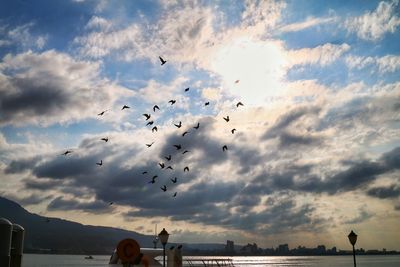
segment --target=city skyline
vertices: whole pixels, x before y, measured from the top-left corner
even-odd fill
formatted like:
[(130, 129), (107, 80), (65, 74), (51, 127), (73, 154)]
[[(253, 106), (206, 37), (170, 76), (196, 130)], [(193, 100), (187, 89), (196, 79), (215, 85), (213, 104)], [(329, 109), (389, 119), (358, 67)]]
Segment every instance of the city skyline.
[(272, 244), (312, 245), (316, 243), (350, 249), (347, 236), (352, 229), (359, 235), (358, 246), (368, 249), (383, 248), (400, 251), (400, 64), (400, 1), (272, 1), (109, 1), (105, 0), (33, 1), (7, 1), (0, 2), (0, 196), (14, 200), (30, 211), (48, 217), (57, 217), (86, 224), (111, 226), (154, 235), (154, 226), (169, 229), (171, 241), (206, 243), (233, 240), (244, 244), (252, 241), (265, 248)]

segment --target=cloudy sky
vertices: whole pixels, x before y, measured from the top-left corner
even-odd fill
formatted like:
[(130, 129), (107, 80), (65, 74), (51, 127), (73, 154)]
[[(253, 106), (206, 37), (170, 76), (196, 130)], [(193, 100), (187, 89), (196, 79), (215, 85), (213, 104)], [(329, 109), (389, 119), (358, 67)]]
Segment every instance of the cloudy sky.
[[(346, 235), (353, 229), (359, 236), (358, 247), (400, 249), (400, 1), (178, 1), (44, 1), (9, 0), (0, 2), (0, 194), (19, 203), (32, 212), (51, 217), (59, 217), (87, 224), (114, 226), (149, 234), (153, 233), (155, 223), (171, 232), (171, 240), (178, 242), (225, 242), (228, 238), (239, 244), (254, 242), (265, 248), (288, 242), (290, 247), (301, 245), (314, 246), (320, 244), (350, 249)], [(162, 67), (159, 56), (168, 61)], [(160, 189), (164, 184), (167, 188), (166, 193)], [(147, 122), (144, 113), (152, 116)], [(149, 183), (156, 174), (155, 184)], [(173, 106), (168, 100), (177, 100)], [(178, 151), (173, 145), (182, 145)], [(131, 108), (121, 110), (125, 104)]]

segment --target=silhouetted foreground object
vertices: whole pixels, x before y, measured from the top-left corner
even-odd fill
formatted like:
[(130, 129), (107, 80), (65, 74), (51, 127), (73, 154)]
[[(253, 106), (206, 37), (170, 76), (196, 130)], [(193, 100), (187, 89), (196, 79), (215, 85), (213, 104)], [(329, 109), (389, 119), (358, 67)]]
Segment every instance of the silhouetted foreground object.
[(355, 250), (355, 245), (357, 240), (357, 236), (352, 230), (348, 236), (349, 242), (351, 243), (353, 250), (353, 255), (354, 267), (356, 267), (356, 263)]
[(24, 237), (25, 231), (23, 227), (15, 223), (12, 223), (8, 220), (4, 218), (0, 218), (0, 267), (20, 267), (22, 263), (23, 252), (24, 242)]

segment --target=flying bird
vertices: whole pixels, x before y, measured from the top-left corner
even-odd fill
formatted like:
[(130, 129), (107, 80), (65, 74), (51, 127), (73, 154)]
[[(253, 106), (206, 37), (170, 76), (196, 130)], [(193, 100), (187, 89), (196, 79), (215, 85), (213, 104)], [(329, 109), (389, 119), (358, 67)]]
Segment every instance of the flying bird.
[(236, 84), (240, 82), (240, 80), (236, 80), (235, 83)]
[(152, 132), (156, 131), (157, 133), (158, 129), (157, 126), (155, 126), (152, 128)]
[(236, 130), (235, 128), (231, 130), (231, 132), (233, 135)]
[(74, 151), (68, 150), (66, 151), (61, 155), (67, 155), (73, 152)]
[(184, 154), (189, 152), (191, 151), (186, 150), (181, 154)]
[(171, 160), (172, 156), (170, 155), (166, 157), (163, 157), (169, 161)]
[(107, 138), (102, 138), (100, 139), (106, 142), (108, 142), (109, 139)]
[(127, 109), (131, 108), (129, 107), (130, 106), (124, 105), (121, 110)]
[(161, 62), (161, 66), (165, 64), (165, 63), (168, 61), (164, 60), (160, 55), (159, 58)]
[(225, 144), (222, 148), (223, 152), (224, 151), (228, 150), (228, 148)]
[(192, 128), (196, 129), (199, 129), (200, 125), (200, 123), (199, 123), (194, 127)]
[(114, 204), (115, 203), (111, 202), (109, 204), (110, 206)]
[(171, 166), (169, 166), (165, 169), (169, 169), (173, 170), (173, 167)]
[(152, 146), (154, 143), (153, 141), (151, 144), (146, 144), (146, 145), (148, 148)]
[(151, 125), (155, 122), (154, 121), (150, 121), (145, 125), (147, 126)]
[(98, 116), (101, 116), (105, 114), (105, 112), (109, 111), (107, 110), (105, 110), (103, 111), (99, 113), (98, 112)]
[(146, 117), (146, 121), (150, 119), (151, 115), (149, 114), (144, 114), (142, 115)]
[(225, 119), (225, 117), (222, 118), (227, 122), (229, 122), (230, 119), (228, 115)]
[(189, 87), (185, 89), (185, 92), (188, 92), (189, 91)]
[(174, 147), (178, 150), (179, 150), (183, 147), (179, 144), (178, 145), (174, 145)]
[(205, 104), (203, 105), (207, 106), (211, 103), (209, 102), (205, 102)]
[(163, 187), (160, 187), (162, 191), (163, 190), (165, 193), (167, 190), (167, 188), (165, 184)]
[(189, 172), (189, 167), (187, 165), (184, 169), (184, 172), (187, 172), (185, 171)]
[(184, 136), (190, 132), (186, 131), (181, 135)]
[(176, 100), (171, 100), (167, 103), (171, 103), (171, 105), (174, 105), (176, 102)]
[(181, 128), (182, 124), (181, 120), (179, 123), (180, 124), (174, 124), (177, 128)]
[(173, 180), (172, 177), (170, 180), (174, 183), (178, 182), (177, 181), (177, 177), (176, 176)]
[(156, 175), (154, 176), (153, 176), (151, 181), (148, 182), (154, 184), (155, 183), (155, 179), (159, 176)]
[(148, 173), (149, 172), (145, 171), (141, 173), (143, 174), (143, 175)]
[(236, 105), (236, 107), (243, 106), (245, 105), (241, 102), (238, 102)]
[(177, 196), (177, 192), (176, 191), (173, 195), (173, 197), (176, 197)]
[(103, 164), (102, 159), (101, 161), (96, 163), (97, 165), (102, 166)]
[(156, 110), (156, 109), (160, 110), (159, 106), (158, 105), (154, 105), (153, 108), (153, 112), (157, 111)]
[(166, 166), (165, 165), (164, 163), (159, 163), (159, 165), (162, 169)]

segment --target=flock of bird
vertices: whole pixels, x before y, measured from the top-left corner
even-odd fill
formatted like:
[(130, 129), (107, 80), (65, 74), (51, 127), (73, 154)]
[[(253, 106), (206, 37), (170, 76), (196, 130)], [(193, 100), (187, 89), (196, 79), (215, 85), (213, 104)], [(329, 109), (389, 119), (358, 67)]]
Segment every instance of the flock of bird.
[[(146, 126), (150, 126), (152, 132), (157, 132), (158, 128), (155, 124), (154, 120), (151, 113), (144, 113), (143, 115), (145, 120)], [(180, 144), (173, 144), (172, 146), (183, 155), (190, 152)], [(161, 162), (157, 164), (161, 169), (170, 170), (174, 170), (173, 166), (169, 165), (164, 162)], [(148, 184), (156, 184), (156, 180), (158, 177), (158, 175), (153, 175)], [(160, 112), (160, 108), (158, 105), (154, 105), (152, 109), (153, 113)], [(183, 127), (181, 120), (177, 123), (173, 123), (174, 126), (179, 129)], [(169, 191), (166, 183), (159, 188), (164, 192)], [(172, 158), (172, 155), (168, 155), (163, 157), (167, 162), (171, 162)], [(172, 99), (168, 101), (171, 106), (176, 104), (178, 100)], [(225, 143), (222, 147), (222, 152), (226, 152), (228, 150), (228, 146)], [(179, 178), (175, 177), (170, 179), (171, 183), (176, 184)], [(199, 130), (200, 126), (200, 122), (196, 122), (198, 123), (191, 129)], [(190, 133), (189, 128), (180, 135), (183, 137)], [(161, 57), (159, 57), (162, 66), (168, 62)], [(100, 117), (110, 110), (104, 110), (97, 114)], [(61, 154), (66, 156), (74, 151), (68, 150)], [(182, 172), (190, 172), (189, 166), (185, 166)], [(229, 115), (222, 119), (227, 123), (230, 121)], [(123, 105), (121, 111), (131, 108), (127, 105)], [(108, 142), (110, 138), (105, 137), (100, 139), (101, 141)], [(245, 105), (241, 102), (236, 103), (236, 108)], [(149, 149), (155, 142), (153, 142), (145, 144)], [(102, 167), (103, 161), (101, 160), (95, 164)], [(173, 199), (176, 197), (178, 192), (175, 191), (172, 195)], [(191, 89), (189, 87), (184, 89), (185, 94)], [(143, 170), (142, 175), (148, 174), (148, 170)], [(205, 102), (203, 106), (209, 106), (211, 102)], [(231, 131), (232, 135), (237, 131), (234, 127)], [(111, 205), (115, 202), (109, 202), (109, 205)], [(239, 83), (239, 80), (236, 80), (235, 83)]]

